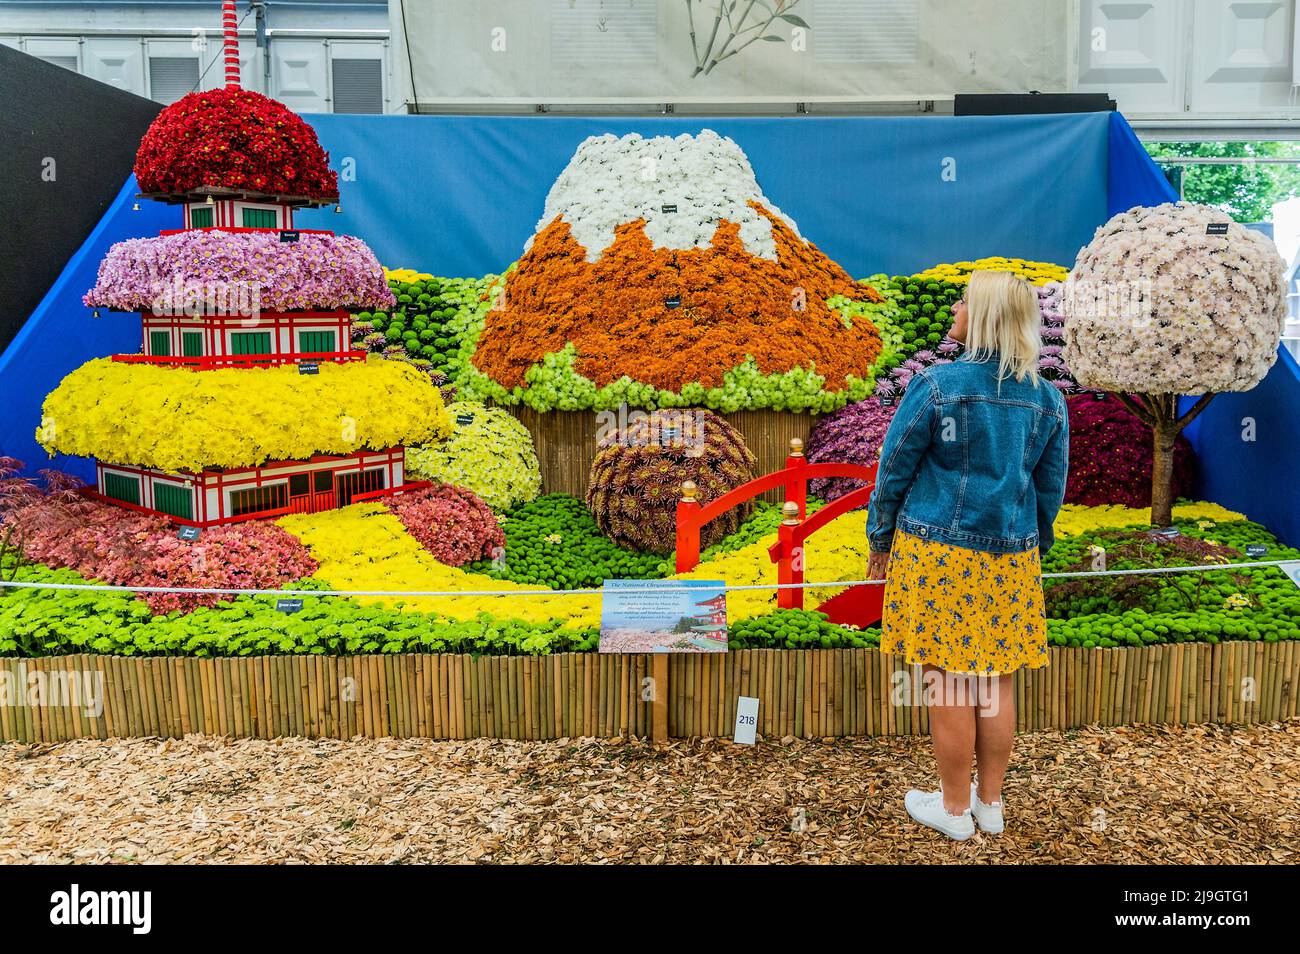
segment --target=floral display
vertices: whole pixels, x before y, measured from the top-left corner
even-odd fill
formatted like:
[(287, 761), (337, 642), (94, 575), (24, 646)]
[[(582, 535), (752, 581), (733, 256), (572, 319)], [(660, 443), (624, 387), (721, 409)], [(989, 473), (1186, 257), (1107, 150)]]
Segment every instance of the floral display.
[(825, 613), (808, 610), (789, 609), (775, 611), (739, 621), (729, 628), (728, 635), (729, 649), (802, 649), (861, 648), (879, 645), (879, 636), (877, 631), (861, 631), (829, 622)]
[[(868, 466), (877, 464), (884, 437), (895, 411), (894, 405), (883, 404), (877, 397), (851, 404), (819, 419), (809, 434), (805, 449), (809, 463), (847, 463)], [(829, 502), (865, 485), (863, 481), (851, 478), (816, 478), (809, 483), (809, 491)]]
[[(241, 597), (183, 614), (151, 615), (146, 605), (123, 592), (35, 589), (16, 590), (0, 601), (0, 655), (42, 656), (89, 652), (127, 656), (158, 655), (213, 657), (283, 654), (455, 653), (518, 655), (595, 651), (598, 643), (598, 629), (567, 626), (558, 621), (458, 620), (407, 609), (394, 609), (344, 598), (304, 597), (302, 610), (289, 615), (277, 610), (275, 597)], [(71, 570), (32, 565), (19, 568), (15, 577), (24, 582), (81, 585), (88, 581)], [(297, 582), (293, 588), (309, 587), (309, 583)]]
[(916, 279), (940, 281), (964, 285), (972, 272), (977, 270), (1008, 271), (1037, 285), (1065, 281), (1069, 274), (1069, 269), (1057, 264), (996, 256), (970, 261), (934, 265), (912, 277)]
[(1295, 559), (1300, 551), (1283, 546), (1261, 526), (1211, 504), (1196, 503), (1175, 508), (1176, 536), (1150, 533), (1138, 520), (1119, 527), (1087, 529), (1059, 540), (1043, 563), (1045, 573), (1093, 570), (1103, 558), (1105, 568), (1116, 570), (1222, 564), (1225, 569), (1158, 576), (1127, 575), (1101, 579), (1071, 578), (1044, 581), (1049, 610), (1049, 640), (1058, 645), (1093, 647), (1137, 646), (1155, 643), (1239, 639), (1270, 641), (1300, 638), (1300, 594), (1279, 567), (1236, 568), (1248, 545), (1262, 546), (1271, 559)]
[(1234, 222), (1219, 209), (1182, 202), (1133, 209), (1115, 216), (1098, 229), (1091, 243), (1081, 251), (1067, 286), (1064, 302), (1066, 358), (1081, 385), (1105, 391), (1188, 394), (1248, 390), (1258, 384), (1273, 364), (1286, 315), (1283, 262), (1270, 238)]
[(501, 524), (505, 537), (505, 551), (498, 558), (471, 564), (467, 569), (496, 578), (560, 589), (600, 587), (606, 579), (643, 579), (666, 575), (662, 556), (620, 547), (600, 532), (595, 521), (580, 499), (552, 493), (510, 509)]
[(430, 488), (400, 494), (388, 503), (389, 508), (410, 534), (439, 562), (458, 567), (498, 552), (505, 544), (505, 535), (491, 508), (472, 492), (461, 487), (445, 484), (437, 484)]
[[(1112, 503), (1134, 508), (1149, 508), (1151, 504), (1153, 453), (1151, 428), (1113, 397), (1083, 394), (1072, 397), (1066, 401), (1070, 427), (1070, 455), (1065, 498), (1067, 502), (1092, 506)], [(1179, 434), (1173, 456), (1172, 487), (1175, 498), (1191, 492), (1194, 476), (1194, 452), (1186, 438)]]
[(426, 375), (405, 364), (374, 359), (346, 364), (322, 364), (315, 375), (301, 375), (295, 366), (194, 371), (96, 359), (71, 372), (46, 399), (37, 439), (47, 450), (172, 471), (197, 472), (209, 467), (247, 467), (273, 460), (306, 460), (317, 454), (340, 454), (440, 439), (450, 434), (453, 428), (439, 394)]
[[(25, 556), (53, 568), (69, 568), (81, 574), (113, 585), (257, 589), (273, 589), (314, 573), (318, 566), (294, 537), (272, 524), (255, 521), (209, 529), (198, 542), (180, 541), (170, 523), (162, 518), (131, 512), (77, 495), (56, 492), (32, 494), (0, 514), (4, 527), (19, 527)], [(145, 594), (145, 601), (153, 612), (189, 611), (198, 606), (217, 604), (219, 596), (181, 593)]]
[(180, 194), (207, 186), (332, 201), (338, 197), (337, 175), (328, 165), (328, 154), (321, 148), (314, 130), (287, 106), (258, 93), (237, 88), (225, 88), (191, 93), (163, 108), (145, 133), (136, 157), (134, 173), (142, 193)]
[(431, 275), (404, 270), (396, 271), (384, 269), (387, 280), (397, 302), (391, 310), (358, 311), (352, 314), (352, 342), (354, 348), (400, 360), (406, 360), (435, 376), (435, 383), (448, 380), (455, 371), (464, 328), (457, 327), (455, 319), (467, 304), (476, 303), (481, 293), (480, 283), (473, 280), (437, 278)]
[(281, 242), (276, 232), (236, 232), (196, 229), (155, 237), (130, 239), (114, 244), (101, 262), (96, 285), (82, 298), (85, 305), (131, 311), (165, 310), (182, 312), (190, 296), (199, 293), (215, 297), (223, 289), (246, 289), (252, 304), (262, 311), (350, 308), (389, 308), (396, 302), (370, 247), (355, 237), (303, 232), (297, 242)]
[[(320, 565), (315, 579), (333, 589), (371, 591), (414, 591), (433, 592), (521, 590), (545, 592), (545, 587), (525, 585), (472, 573), (443, 564), (408, 534), (400, 519), (379, 503), (362, 503), (337, 511), (282, 517), (277, 523), (300, 539)], [(388, 605), (396, 609), (434, 613), (443, 618), (470, 621), (483, 619), (520, 621), (535, 624), (556, 621), (566, 626), (599, 626), (599, 597), (573, 596), (498, 597), (469, 595), (449, 597), (355, 597), (363, 603)]]
[(541, 490), (541, 473), (531, 434), (528, 429), (507, 411), (472, 402), (455, 402), (446, 407), (452, 429), (437, 441), (407, 448), (407, 467), (412, 474), (421, 478), (457, 485), (469, 489), (495, 510), (503, 510), (534, 499)]
[[(273, 599), (240, 598), (181, 615), (152, 616), (145, 604), (120, 593), (24, 590), (0, 599), (0, 652), (33, 655), (80, 651), (222, 655), (274, 652), (463, 652), (505, 654), (594, 651), (600, 604), (586, 597), (406, 599), (308, 597), (300, 614), (275, 614)], [(1300, 638), (1300, 594), (1277, 568), (1236, 569), (1225, 564), (1225, 570), (1194, 574), (1170, 592), (1161, 587), (1085, 606), (1068, 588), (1052, 597), (1059, 611), (1048, 619), (1049, 640), (1054, 644), (1087, 647), (1223, 639), (1271, 640)], [(515, 585), (479, 572), (455, 569), (437, 562), (382, 504), (360, 504), (341, 511), (284, 518), (279, 524), (305, 543), (321, 566), (312, 580), (293, 582), (293, 588), (466, 591), (510, 589)], [(877, 631), (827, 626), (816, 611), (776, 611), (771, 590), (744, 590), (728, 595), (732, 648), (876, 645)], [(1057, 522), (1057, 543), (1043, 563), (1047, 573), (1091, 564), (1099, 545), (1115, 567), (1151, 557), (1146, 543), (1129, 553), (1114, 544), (1152, 539), (1133, 531), (1148, 522), (1145, 511), (1115, 506), (1087, 508), (1067, 504)], [(1188, 541), (1178, 552), (1199, 548), (1237, 562), (1248, 544), (1263, 544), (1272, 558), (1299, 558), (1300, 552), (1281, 546), (1264, 528), (1212, 503), (1185, 503), (1176, 507), (1176, 524)], [(601, 560), (616, 559), (613, 550), (588, 548), (590, 528), (574, 533), (581, 504), (570, 500), (575, 523), (566, 528), (565, 506), (531, 507), (531, 540), (504, 561), (558, 583), (566, 541)], [(856, 510), (819, 531), (807, 552), (806, 577), (818, 580), (859, 579), (865, 557), (865, 513)], [(735, 585), (774, 583), (776, 569), (766, 553), (776, 536), (774, 523), (767, 533), (728, 551), (715, 550), (686, 578), (723, 579)], [(30, 565), (11, 571), (19, 578), (78, 583), (85, 579), (67, 570)], [(607, 569), (634, 578), (652, 577), (648, 555), (623, 554), (645, 563), (608, 564)], [(808, 591), (811, 608), (842, 589), (834, 586)], [(1048, 588), (1074, 586), (1069, 580), (1047, 580)], [(555, 546), (544, 554), (538, 545), (544, 541)]]
[[(1062, 507), (1054, 524), (1054, 531), (1057, 538), (1078, 535), (1095, 529), (1149, 526), (1151, 522), (1149, 508), (1132, 508), (1119, 504), (1088, 506), (1066, 503)], [(1173, 510), (1174, 521), (1189, 521), (1201, 524), (1245, 522), (1244, 515), (1210, 502), (1188, 502), (1177, 503)]]
[[(676, 506), (684, 481), (694, 481), (702, 506), (755, 477), (756, 461), (738, 430), (711, 411), (690, 410), (686, 411), (657, 411), (634, 419), (602, 438), (591, 469), (586, 500), (601, 531), (620, 545), (655, 553), (669, 553), (675, 544)], [(702, 527), (700, 545), (704, 547), (735, 531), (752, 509), (748, 503), (734, 508)]]
[[(472, 366), (500, 390), (484, 396), (517, 402), (562, 367), (574, 394), (557, 394), (555, 406), (591, 406), (597, 390), (625, 380), (631, 385), (624, 397), (646, 407), (666, 405), (657, 392), (681, 396), (681, 403), (698, 404), (708, 390), (725, 387), (728, 372), (748, 364), (762, 377), (792, 373), (815, 377), (816, 391), (840, 392), (873, 380), (883, 343), (871, 321), (852, 321), (826, 304), (831, 296), (879, 302), (877, 290), (857, 283), (802, 236), (759, 191), (745, 156), (734, 143), (705, 130), (699, 137), (598, 137), (586, 140), (551, 191), (543, 219), (523, 256), (506, 277), (499, 307), (488, 310), (475, 342)], [(654, 179), (641, 177), (644, 160), (655, 163)]]
[[(1168, 523), (1172, 506), (1175, 438), (1219, 391), (1247, 391), (1260, 382), (1274, 362), (1286, 315), (1284, 265), (1270, 238), (1231, 221), (1218, 209), (1183, 202), (1134, 208), (1109, 219), (1079, 255), (1063, 296), (1065, 357), (1081, 386), (1118, 393), (1118, 398), (1152, 429), (1152, 517), (1159, 524)], [(1178, 395), (1201, 395), (1188, 409), (1179, 408)]]

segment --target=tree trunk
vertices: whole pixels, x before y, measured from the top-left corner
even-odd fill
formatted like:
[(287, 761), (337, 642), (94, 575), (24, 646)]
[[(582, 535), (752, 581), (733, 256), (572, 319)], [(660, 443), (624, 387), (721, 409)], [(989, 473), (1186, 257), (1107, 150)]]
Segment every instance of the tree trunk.
[(1172, 483), (1175, 442), (1178, 432), (1178, 425), (1171, 415), (1159, 414), (1153, 427), (1154, 445), (1152, 468), (1152, 489), (1151, 523), (1153, 527), (1160, 528), (1170, 526), (1172, 522), (1173, 490)]

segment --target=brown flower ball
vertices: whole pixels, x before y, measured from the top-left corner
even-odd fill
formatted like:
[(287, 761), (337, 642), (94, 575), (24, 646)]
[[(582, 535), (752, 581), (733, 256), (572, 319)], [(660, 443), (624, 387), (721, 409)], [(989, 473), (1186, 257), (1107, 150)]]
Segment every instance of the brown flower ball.
[[(756, 460), (736, 428), (711, 411), (692, 409), (664, 409), (644, 414), (634, 411), (626, 425), (602, 437), (591, 471), (586, 501), (600, 530), (618, 545), (666, 555), (675, 548), (676, 508), (684, 481), (694, 481), (701, 506), (755, 478)], [(703, 549), (736, 530), (753, 509), (749, 501), (722, 514), (702, 527), (700, 544)]]

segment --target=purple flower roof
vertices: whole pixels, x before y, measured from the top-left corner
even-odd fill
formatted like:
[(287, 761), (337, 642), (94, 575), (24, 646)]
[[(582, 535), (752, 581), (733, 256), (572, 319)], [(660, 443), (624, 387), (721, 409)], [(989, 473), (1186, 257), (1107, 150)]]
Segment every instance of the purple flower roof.
[(368, 246), (357, 237), (302, 233), (296, 243), (281, 242), (277, 232), (226, 232), (215, 230), (190, 230), (160, 237), (132, 239), (113, 245), (100, 265), (97, 283), (82, 299), (87, 306), (134, 311), (151, 309), (159, 300), (173, 300), (179, 289), (218, 287), (257, 290), (260, 310), (391, 308), (396, 303), (379, 263)]

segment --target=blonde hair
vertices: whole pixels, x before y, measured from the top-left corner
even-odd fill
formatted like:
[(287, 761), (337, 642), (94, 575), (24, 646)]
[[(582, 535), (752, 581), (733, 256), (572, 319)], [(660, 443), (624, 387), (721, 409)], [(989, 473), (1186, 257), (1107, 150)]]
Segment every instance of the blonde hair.
[(998, 364), (998, 381), (1011, 377), (1021, 382), (1027, 374), (1032, 384), (1037, 385), (1041, 340), (1039, 328), (1040, 318), (1037, 293), (1030, 283), (1009, 272), (978, 270), (971, 272), (965, 297), (968, 316), (965, 357), (969, 360), (986, 361), (996, 357)]

